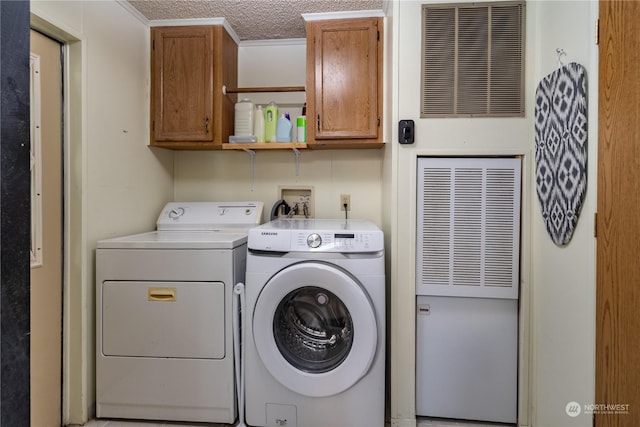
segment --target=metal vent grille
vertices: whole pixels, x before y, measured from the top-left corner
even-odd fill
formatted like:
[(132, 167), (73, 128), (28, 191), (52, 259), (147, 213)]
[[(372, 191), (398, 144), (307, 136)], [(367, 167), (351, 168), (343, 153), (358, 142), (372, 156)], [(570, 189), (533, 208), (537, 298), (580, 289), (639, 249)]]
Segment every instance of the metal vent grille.
[(417, 293), (421, 295), (476, 296), (484, 297), (516, 298), (518, 293), (520, 216), (520, 160), (512, 158), (419, 158), (418, 163), (418, 183)]
[(423, 5), (422, 13), (423, 29), (423, 40), (421, 106), (421, 117), (477, 116), (482, 117), (511, 116), (524, 116), (524, 2), (498, 2), (448, 5)]
[(424, 282), (435, 285), (449, 285), (449, 270), (451, 250), (450, 240), (451, 230), (451, 168), (434, 168), (423, 168), (422, 181), (423, 186), (421, 210), (425, 218), (430, 220), (421, 222), (423, 232), (419, 234), (420, 240), (417, 248), (422, 251), (421, 262), (417, 265), (420, 270), (419, 274)]

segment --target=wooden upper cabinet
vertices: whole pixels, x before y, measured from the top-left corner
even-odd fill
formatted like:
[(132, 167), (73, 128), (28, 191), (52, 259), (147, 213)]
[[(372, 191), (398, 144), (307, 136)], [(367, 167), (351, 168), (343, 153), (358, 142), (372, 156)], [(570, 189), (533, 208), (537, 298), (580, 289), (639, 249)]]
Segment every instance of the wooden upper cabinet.
[(382, 18), (358, 18), (307, 22), (307, 132), (309, 144), (314, 147), (339, 148), (353, 148), (378, 147), (382, 145), (382, 62), (383, 58), (382, 45)]
[(233, 114), (236, 94), (222, 95), (222, 85), (237, 86), (237, 45), (222, 26), (178, 26), (176, 27), (151, 27), (151, 146), (178, 149), (218, 149), (233, 131)]

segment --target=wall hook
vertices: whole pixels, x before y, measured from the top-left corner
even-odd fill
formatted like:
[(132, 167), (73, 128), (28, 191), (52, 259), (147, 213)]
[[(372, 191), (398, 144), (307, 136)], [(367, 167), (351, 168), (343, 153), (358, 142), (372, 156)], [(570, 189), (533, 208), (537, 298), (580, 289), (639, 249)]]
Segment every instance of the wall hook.
[(256, 154), (254, 150), (243, 148), (243, 152), (244, 150), (250, 157), (250, 191), (253, 192), (254, 190), (255, 167), (255, 160)]
[(566, 56), (567, 55), (565, 51), (561, 48), (556, 48), (556, 51), (558, 63), (559, 68), (564, 66), (564, 64), (562, 61), (562, 56)]
[(295, 158), (295, 174), (297, 178), (299, 176), (300, 160), (300, 151), (296, 148), (294, 146), (293, 150)]

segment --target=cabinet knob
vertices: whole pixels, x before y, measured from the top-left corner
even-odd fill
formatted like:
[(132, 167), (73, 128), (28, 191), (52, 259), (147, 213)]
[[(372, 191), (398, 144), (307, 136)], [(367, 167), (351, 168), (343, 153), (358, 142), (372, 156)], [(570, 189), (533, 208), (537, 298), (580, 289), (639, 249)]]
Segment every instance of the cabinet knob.
[(205, 133), (208, 134), (209, 132), (209, 119), (207, 116), (205, 119)]

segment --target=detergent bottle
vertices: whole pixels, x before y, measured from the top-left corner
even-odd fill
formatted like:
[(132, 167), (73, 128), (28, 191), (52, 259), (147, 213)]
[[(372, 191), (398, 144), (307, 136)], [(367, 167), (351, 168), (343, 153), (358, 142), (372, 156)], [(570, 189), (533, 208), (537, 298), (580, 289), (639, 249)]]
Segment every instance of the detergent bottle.
[(278, 108), (275, 102), (270, 102), (265, 111), (265, 142), (276, 142), (276, 130), (278, 118)]
[(276, 142), (291, 142), (292, 125), (291, 121), (287, 118), (285, 114), (282, 114), (280, 118), (279, 118), (277, 122), (276, 135)]

